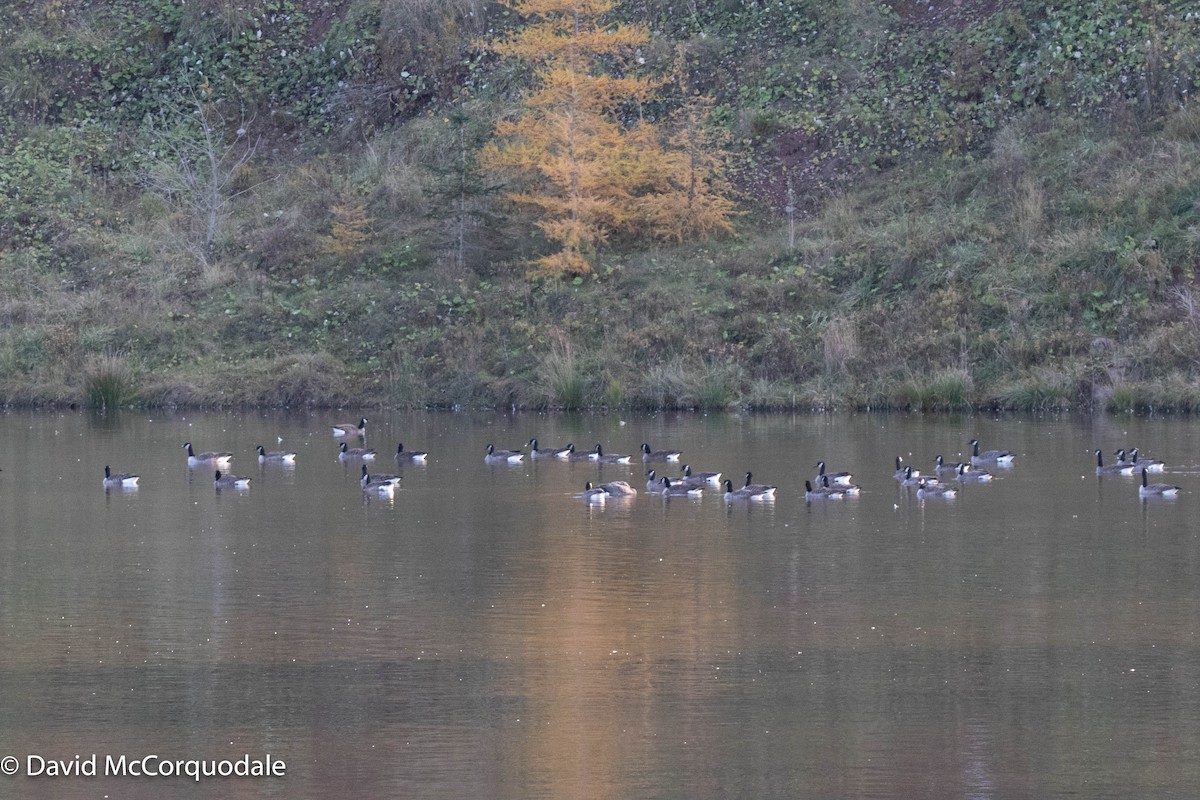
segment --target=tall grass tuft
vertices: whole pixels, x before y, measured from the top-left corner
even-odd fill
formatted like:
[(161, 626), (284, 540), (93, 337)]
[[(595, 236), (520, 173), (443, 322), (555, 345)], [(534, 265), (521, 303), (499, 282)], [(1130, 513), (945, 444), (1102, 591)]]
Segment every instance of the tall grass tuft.
[(1040, 411), (1063, 410), (1070, 408), (1076, 391), (1076, 382), (1074, 377), (1070, 374), (1047, 368), (1033, 370), (1021, 376), (999, 393), (997, 400), (1003, 407), (1015, 410), (1035, 412)]
[(91, 356), (83, 369), (84, 390), (88, 407), (100, 411), (114, 410), (133, 401), (137, 395), (135, 372), (124, 356), (110, 354)]
[(674, 358), (664, 363), (652, 365), (644, 374), (639, 385), (633, 388), (629, 401), (635, 407), (647, 410), (679, 409), (687, 405), (684, 401), (689, 393), (690, 385), (688, 373), (681, 359)]
[(551, 402), (568, 411), (574, 411), (583, 408), (586, 402), (587, 384), (581, 368), (564, 333), (554, 333), (550, 351), (543, 358), (541, 364), (541, 376), (543, 384)]
[(913, 376), (906, 383), (902, 390), (903, 396), (911, 408), (922, 411), (967, 410), (972, 406), (971, 395), (973, 385), (971, 377), (964, 369), (947, 369), (928, 376)]
[(1160, 383), (1158, 389), (1160, 407), (1179, 413), (1196, 413), (1200, 408), (1200, 386), (1195, 379), (1187, 375), (1174, 373)]
[(609, 379), (604, 391), (603, 402), (607, 409), (612, 410), (622, 407), (626, 403), (624, 386), (619, 378), (614, 377)]
[(710, 364), (696, 377), (691, 393), (694, 397), (696, 406), (702, 411), (724, 411), (734, 402), (737, 389), (736, 367), (731, 365)]

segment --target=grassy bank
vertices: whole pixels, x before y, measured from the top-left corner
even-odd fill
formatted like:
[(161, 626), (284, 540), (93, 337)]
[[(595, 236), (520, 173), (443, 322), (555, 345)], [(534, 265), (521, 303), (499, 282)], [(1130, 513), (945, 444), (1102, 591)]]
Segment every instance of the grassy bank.
[(1063, 408), (1194, 410), (1199, 404), (1200, 313), (1193, 273), (1199, 242), (1194, 196), (1200, 181), (1200, 114), (1189, 107), (1152, 132), (1131, 136), (1078, 122), (1072, 130), (1035, 112), (997, 133), (992, 149), (975, 160), (931, 159), (869, 176), (793, 227), (780, 220), (750, 226), (738, 242), (660, 249), (614, 257), (605, 273), (579, 282), (528, 283), (517, 266), (486, 273), (404, 267), (382, 274), (271, 277), (233, 269), (168, 276), (152, 254), (112, 253), (113, 276), (70, 291), (14, 270), (4, 272), (6, 328), (0, 338), (3, 394), (9, 403), (93, 402), (97, 383), (109, 382), (108, 402), (204, 405), (518, 405), (532, 407), (731, 408)]
[[(293, 86), (263, 83), (261, 116), (224, 106), (175, 120), (172, 139), (134, 115), (97, 122), (95, 99), (81, 93), (74, 108), (9, 90), (0, 186), (10, 203), (0, 223), (0, 400), (10, 405), (519, 406), (534, 408), (850, 409), (854, 408), (1200, 410), (1200, 213), (1200, 110), (1158, 73), (1153, 93), (1071, 103), (1105, 82), (1107, 55), (1066, 81), (1056, 66), (1037, 87), (1026, 68), (1048, 45), (1029, 26), (1065, 19), (1051, 8), (1018, 13), (1016, 4), (964, 4), (973, 18), (904, 17), (900, 11), (855, 16), (850, 2), (813, 13), (821, 36), (775, 25), (776, 10), (711, 10), (684, 32), (666, 12), (660, 22), (692, 64), (702, 64), (733, 142), (729, 154), (743, 191), (736, 238), (679, 245), (613, 242), (593, 276), (530, 283), (525, 265), (541, 246), (531, 224), (502, 205), (471, 164), (520, 79), (497, 64), (473, 61), (472, 95), (430, 91), (366, 125), (361, 108), (279, 105)], [(232, 165), (220, 194), (206, 198), (177, 166), (148, 154), (175, 153), (237, 124), (215, 153)], [(986, 103), (990, 72), (946, 73), (965, 58), (1024, 82), (1020, 100)], [(312, 86), (381, 79), (382, 55), (369, 67), (312, 65)], [(351, 36), (313, 7), (304, 30), (283, 31), (299, 44), (312, 34)], [(891, 58), (871, 61), (844, 49), (857, 38), (889, 42), (899, 36)], [(922, 95), (890, 119), (877, 115), (910, 82)], [(1157, 29), (1183, 37), (1185, 23), (1172, 16)], [(924, 113), (939, 91), (953, 114)], [(28, 29), (13, 53), (40, 52)], [(938, 51), (916, 49), (939, 24)], [(339, 108), (360, 127), (333, 126)], [(654, 20), (655, 4), (625, 10)], [(922, 69), (939, 81), (911, 83)], [(350, 4), (386, 12), (391, 3)], [(853, 74), (861, 92), (841, 90)], [(242, 69), (258, 68), (252, 47)]]

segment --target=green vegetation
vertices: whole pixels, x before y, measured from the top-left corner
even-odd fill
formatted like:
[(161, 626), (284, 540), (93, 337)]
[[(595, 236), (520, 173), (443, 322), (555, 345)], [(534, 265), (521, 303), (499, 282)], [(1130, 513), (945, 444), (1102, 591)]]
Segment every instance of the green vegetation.
[(539, 75), (535, 66), (494, 55), (521, 16), (483, 0), (196, 0), (19, 0), (0, 11), (0, 400), (11, 404), (156, 405), (521, 405), (543, 408), (1091, 408), (1114, 411), (1200, 410), (1200, 104), (1200, 14), (1186, 2), (1095, 0), (1064, 5), (966, 0), (960, 4), (833, 2), (670, 4), (662, 0), (623, 0), (611, 17), (649, 30), (629, 60), (662, 88), (612, 112), (625, 126), (687, 119), (705, 165), (737, 188), (736, 235), (713, 240), (627, 228), (588, 241), (588, 273), (530, 280), (529, 269), (555, 253), (557, 244), (482, 157), (503, 120), (518, 119)]
[(134, 401), (136, 397), (136, 380), (133, 369), (123, 357), (112, 355), (94, 356), (89, 359), (84, 371), (84, 388), (88, 408), (99, 411), (115, 410)]

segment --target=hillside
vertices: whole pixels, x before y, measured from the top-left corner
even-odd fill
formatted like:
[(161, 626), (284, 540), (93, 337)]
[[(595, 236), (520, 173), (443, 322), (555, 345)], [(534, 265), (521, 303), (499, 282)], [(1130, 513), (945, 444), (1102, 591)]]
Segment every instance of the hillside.
[(619, 3), (616, 18), (650, 27), (644, 65), (669, 77), (659, 100), (636, 111), (651, 118), (668, 113), (685, 84), (710, 101), (739, 205), (737, 236), (672, 244), (622, 236), (607, 243), (590, 275), (531, 282), (525, 266), (547, 248), (532, 219), (504, 201), (503, 186), (478, 165), (479, 151), (529, 87), (530, 71), (492, 54), (487, 43), (520, 22), (504, 5), (466, 0), (199, 0), (20, 0), (0, 13), (0, 235), (0, 397), (9, 404), (367, 405), (694, 408), (1092, 408), (1189, 411), (1200, 407), (1200, 309), (1194, 284), (1199, 261), (1200, 15), (1184, 2), (1035, 4), (1006, 0), (873, 4), (842, 2)]

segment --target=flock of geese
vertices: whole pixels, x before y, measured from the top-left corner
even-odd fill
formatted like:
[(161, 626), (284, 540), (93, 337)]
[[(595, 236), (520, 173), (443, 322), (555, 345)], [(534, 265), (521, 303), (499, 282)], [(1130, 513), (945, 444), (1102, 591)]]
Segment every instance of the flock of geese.
[[(332, 435), (343, 440), (338, 448), (338, 459), (343, 462), (363, 462), (360, 483), (364, 492), (391, 495), (401, 480), (399, 476), (370, 472), (367, 464), (376, 460), (378, 452), (366, 447), (350, 447), (347, 439), (365, 440), (367, 420), (364, 416), (356, 423), (332, 425)], [(234, 453), (226, 451), (209, 451), (197, 452), (191, 442), (187, 440), (182, 446), (186, 451), (187, 465), (191, 468), (210, 468), (214, 470), (214, 488), (218, 491), (225, 489), (247, 490), (252, 482), (251, 476), (236, 475), (229, 472)], [(133, 490), (139, 487), (140, 475), (129, 472), (114, 472), (110, 465), (105, 465), (102, 486), (107, 490), (114, 489)], [(263, 465), (271, 464), (292, 466), (296, 464), (298, 453), (291, 451), (269, 451), (261, 444), (256, 446), (258, 462)], [(400, 442), (393, 457), (397, 463), (425, 463), (429, 454), (424, 451), (409, 450)]]
[[(707, 489), (721, 492), (726, 503), (775, 501), (777, 486), (753, 482), (752, 472), (746, 472), (744, 483), (737, 487), (720, 472), (693, 471), (689, 464), (682, 464), (682, 451), (673, 449), (655, 450), (644, 442), (638, 455), (605, 452), (599, 442), (593, 450), (578, 450), (573, 442), (560, 447), (541, 447), (535, 437), (518, 449), (499, 449), (488, 443), (483, 460), (488, 465), (521, 463), (525, 458), (630, 465), (636, 457), (647, 466), (645, 492), (666, 497), (701, 497)], [(978, 439), (972, 439), (972, 454), (965, 462), (948, 462), (939, 454), (929, 475), (903, 463), (903, 456), (896, 456), (894, 477), (902, 487), (914, 489), (917, 498), (954, 498), (963, 484), (988, 483), (996, 477), (992, 470), (1012, 468), (1016, 455), (1008, 450), (993, 449), (981, 451)], [(354, 439), (365, 443), (367, 419), (363, 417), (357, 422), (331, 426), (332, 437), (341, 440), (337, 457), (342, 462), (361, 462), (360, 484), (364, 493), (392, 496), (402, 477), (374, 472), (368, 467), (379, 457), (375, 449), (350, 444)], [(1181, 487), (1148, 480), (1148, 474), (1165, 472), (1165, 462), (1144, 456), (1135, 448), (1128, 452), (1118, 448), (1115, 463), (1105, 464), (1102, 450), (1095, 450), (1097, 475), (1141, 476), (1140, 497), (1174, 497)], [(805, 481), (805, 501), (834, 500), (857, 496), (861, 491), (850, 472), (827, 470), (825, 461), (820, 461), (814, 478)], [(196, 452), (190, 441), (183, 443), (189, 467), (214, 469), (214, 489), (248, 489), (253, 478), (229, 473), (233, 452)], [(637, 496), (638, 490), (622, 479), (595, 484), (588, 482), (579, 496), (588, 504), (601, 504), (615, 498)], [(106, 464), (102, 486), (106, 489), (137, 489), (140, 478), (136, 473), (115, 472)], [(298, 453), (290, 451), (267, 451), (263, 445), (256, 446), (259, 464), (295, 465)], [(408, 449), (401, 442), (392, 457), (397, 463), (427, 463), (428, 452)], [(679, 477), (659, 475), (653, 464), (681, 464)]]
[[(930, 475), (903, 463), (903, 456), (896, 456), (894, 477), (902, 487), (913, 488), (918, 499), (954, 498), (963, 484), (982, 484), (996, 479), (993, 470), (1012, 468), (1016, 457), (1010, 450), (993, 449), (981, 451), (979, 441), (973, 438), (969, 443), (973, 452), (966, 462), (948, 462), (939, 454)], [(700, 496), (709, 488), (722, 490), (725, 503), (750, 502), (772, 502), (776, 499), (777, 486), (753, 482), (752, 472), (745, 472), (745, 483), (736, 489), (730, 479), (723, 479), (720, 472), (695, 472), (685, 463), (680, 477), (659, 476), (654, 468), (647, 471), (646, 492), (666, 496)], [(1135, 448), (1127, 454), (1124, 449), (1115, 450), (1116, 464), (1104, 465), (1102, 451), (1096, 450), (1097, 474), (1141, 475), (1140, 497), (1172, 497), (1179, 493), (1181, 487), (1148, 481), (1148, 473), (1166, 471), (1162, 460), (1143, 457)], [(805, 501), (835, 500), (860, 495), (861, 487), (853, 482), (853, 474), (846, 471), (828, 471), (825, 461), (816, 463), (816, 475), (805, 483)], [(635, 456), (605, 453), (599, 443), (593, 451), (579, 452), (572, 443), (560, 448), (540, 448), (535, 438), (526, 443), (531, 457), (630, 464)], [(587, 483), (580, 497), (588, 503), (601, 504), (611, 499), (635, 496), (639, 492), (626, 481), (617, 480), (597, 484)], [(652, 450), (649, 444), (642, 443), (641, 462), (682, 462), (682, 452), (677, 450)], [(526, 454), (524, 450), (498, 450), (489, 443), (485, 459), (487, 463), (519, 463)]]
[[(914, 489), (920, 499), (955, 498), (963, 484), (981, 484), (993, 481), (997, 470), (1012, 468), (1016, 457), (1012, 451), (997, 449), (981, 450), (977, 438), (969, 442), (972, 454), (965, 462), (949, 462), (940, 454), (935, 457), (933, 470), (928, 475), (904, 463), (902, 456), (896, 456), (894, 477), (902, 487)], [(683, 495), (699, 496), (708, 487), (724, 488), (723, 498), (728, 503), (753, 501), (770, 502), (776, 498), (776, 487), (752, 482), (752, 472), (745, 473), (745, 484), (735, 489), (730, 479), (721, 480), (721, 473), (695, 473), (685, 464), (681, 478), (659, 477), (653, 468), (647, 471), (646, 492), (668, 496)], [(1144, 497), (1174, 497), (1182, 490), (1176, 485), (1149, 481), (1149, 474), (1165, 472), (1166, 466), (1162, 460), (1142, 456), (1136, 447), (1128, 453), (1123, 448), (1115, 451), (1116, 463), (1104, 465), (1102, 450), (1095, 450), (1097, 475), (1140, 475), (1139, 496)], [(844, 471), (828, 471), (824, 461), (815, 464), (815, 478), (804, 481), (806, 501), (835, 500), (860, 495), (861, 487), (854, 483), (852, 473)], [(580, 496), (588, 503), (606, 503), (609, 499), (636, 495), (637, 491), (625, 481), (612, 481), (595, 485), (588, 483)], [(539, 450), (535, 439), (530, 441), (533, 457), (619, 459), (614, 463), (631, 463), (631, 456), (605, 455), (598, 444), (595, 453), (578, 454), (572, 445), (559, 449)], [(681, 461), (680, 451), (652, 451), (648, 444), (642, 444), (642, 461)], [(519, 461), (523, 456), (523, 451), (497, 451), (489, 444), (488, 459)]]

